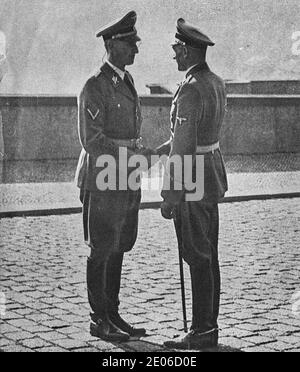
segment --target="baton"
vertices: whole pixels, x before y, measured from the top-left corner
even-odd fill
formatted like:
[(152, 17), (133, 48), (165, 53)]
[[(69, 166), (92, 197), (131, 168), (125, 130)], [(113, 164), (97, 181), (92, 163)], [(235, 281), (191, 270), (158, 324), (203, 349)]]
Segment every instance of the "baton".
[[(187, 317), (186, 312), (186, 305), (185, 292), (184, 273), (183, 261), (182, 252), (182, 241), (177, 230), (175, 225), (175, 227), (178, 243), (179, 262), (180, 274), (181, 289), (182, 305), (183, 314), (184, 332), (188, 333)], [(174, 213), (173, 216), (174, 222), (176, 222), (176, 218)]]

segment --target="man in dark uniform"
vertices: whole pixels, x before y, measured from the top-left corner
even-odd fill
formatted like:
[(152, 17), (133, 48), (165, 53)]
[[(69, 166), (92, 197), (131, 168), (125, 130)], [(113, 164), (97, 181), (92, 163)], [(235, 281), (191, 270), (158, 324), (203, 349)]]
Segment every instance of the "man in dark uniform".
[(97, 37), (103, 37), (108, 57), (106, 62), (97, 73), (87, 81), (79, 97), (79, 131), (80, 139), (83, 149), (80, 157), (76, 176), (78, 184), (81, 190), (81, 200), (83, 204), (83, 220), (85, 241), (92, 251), (87, 262), (87, 279), (88, 297), (91, 309), (91, 334), (108, 341), (127, 341), (130, 336), (141, 337), (147, 332), (142, 328), (134, 328), (119, 316), (119, 297), (122, 267), (124, 252), (130, 251), (134, 245), (137, 237), (138, 217), (141, 195), (140, 189), (132, 190), (121, 187), (105, 189), (99, 180), (99, 175), (104, 168), (104, 163), (98, 160), (103, 156), (110, 156), (115, 160), (118, 170), (126, 174), (127, 170), (123, 169), (119, 161), (120, 148), (126, 148), (128, 159), (131, 155), (138, 154), (148, 155), (152, 152), (144, 148), (140, 142), (141, 112), (139, 100), (132, 77), (125, 69), (125, 65), (132, 65), (138, 50), (137, 43), (140, 39), (135, 28), (137, 14), (133, 11), (122, 18), (104, 27), (97, 33)]
[[(187, 23), (183, 19), (179, 19), (177, 25), (176, 42), (173, 46), (179, 71), (187, 71), (186, 78), (180, 86), (174, 97), (171, 114), (172, 134), (173, 140), (161, 147), (159, 153), (167, 153), (170, 147), (169, 159), (176, 155), (182, 158), (187, 155), (192, 156), (194, 162), (197, 155), (204, 155), (204, 194), (202, 200), (188, 201), (187, 192), (184, 187), (179, 190), (174, 187), (177, 183), (175, 171), (170, 168), (170, 172), (164, 177), (170, 177), (171, 188), (162, 191), (163, 202), (161, 208), (163, 217), (169, 219), (174, 218), (175, 226), (179, 245), (183, 257), (190, 267), (192, 286), (192, 321), (191, 330), (186, 337), (178, 341), (171, 341), (164, 343), (167, 348), (190, 349), (199, 349), (218, 346), (218, 320), (220, 297), (220, 273), (218, 257), (218, 242), (219, 222), (218, 203), (227, 190), (227, 178), (225, 168), (219, 146), (219, 135), (225, 113), (226, 103), (226, 97), (224, 84), (222, 80), (210, 70), (206, 62), (206, 55), (207, 47), (215, 44), (197, 28)], [(201, 169), (195, 169), (195, 161), (192, 169), (194, 178)]]

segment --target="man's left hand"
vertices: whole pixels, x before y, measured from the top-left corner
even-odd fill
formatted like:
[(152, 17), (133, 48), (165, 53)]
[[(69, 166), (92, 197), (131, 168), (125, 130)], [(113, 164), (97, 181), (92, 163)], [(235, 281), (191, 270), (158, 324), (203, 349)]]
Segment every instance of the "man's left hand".
[(161, 205), (161, 213), (163, 217), (163, 218), (168, 219), (172, 219), (174, 218), (175, 206), (172, 204), (167, 202), (163, 202)]

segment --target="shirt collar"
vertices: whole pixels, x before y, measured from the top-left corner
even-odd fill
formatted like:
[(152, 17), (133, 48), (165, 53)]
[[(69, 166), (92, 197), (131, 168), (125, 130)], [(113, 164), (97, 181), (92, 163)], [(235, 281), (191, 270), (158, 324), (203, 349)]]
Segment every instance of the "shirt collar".
[(186, 78), (187, 77), (192, 69), (196, 66), (198, 65), (196, 64), (192, 66), (187, 70), (186, 74)]
[(117, 73), (122, 80), (124, 80), (125, 76), (125, 71), (123, 71), (114, 65), (109, 61), (107, 59), (107, 64)]
[(205, 70), (209, 71), (209, 67), (205, 61), (204, 63), (198, 64), (195, 65), (190, 67), (187, 72), (186, 74), (186, 78), (187, 78), (194, 73), (204, 70)]

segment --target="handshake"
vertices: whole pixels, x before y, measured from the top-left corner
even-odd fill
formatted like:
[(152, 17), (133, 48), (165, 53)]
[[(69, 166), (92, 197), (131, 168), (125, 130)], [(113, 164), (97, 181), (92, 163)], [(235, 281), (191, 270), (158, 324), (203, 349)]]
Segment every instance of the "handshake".
[[(171, 146), (171, 139), (163, 144), (154, 149), (151, 149), (143, 147), (136, 152), (137, 155), (141, 155), (147, 158), (147, 162), (149, 166), (148, 167), (148, 168), (144, 170), (146, 171), (154, 165), (154, 164), (151, 160), (153, 156), (157, 156), (157, 161), (161, 155), (168, 155), (170, 154)], [(175, 213), (176, 205), (170, 202), (166, 201), (164, 201), (161, 205), (161, 213), (164, 219), (172, 219), (175, 217)]]
[(171, 149), (171, 140), (170, 140), (153, 149), (146, 147), (144, 147), (142, 143), (135, 149), (134, 154), (134, 155), (141, 156), (144, 160), (140, 162), (140, 166), (139, 169), (143, 171), (144, 172), (146, 172), (152, 167), (159, 161), (161, 156), (166, 155), (167, 157), (170, 153)]

